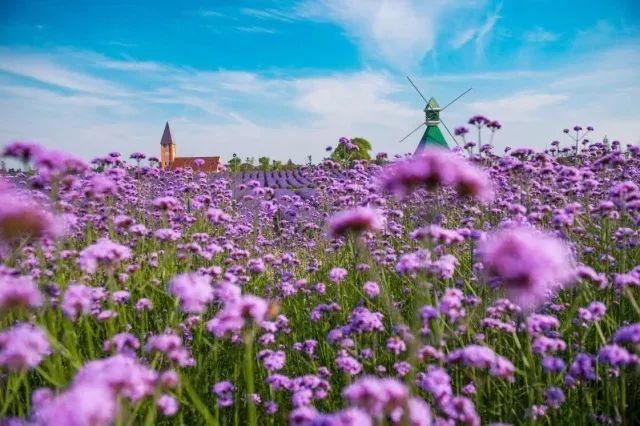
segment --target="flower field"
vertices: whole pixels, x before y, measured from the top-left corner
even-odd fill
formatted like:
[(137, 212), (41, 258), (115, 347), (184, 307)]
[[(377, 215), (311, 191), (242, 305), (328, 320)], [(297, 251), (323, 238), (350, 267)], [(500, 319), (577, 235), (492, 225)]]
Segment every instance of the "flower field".
[(267, 425), (329, 425), (640, 424), (640, 148), (586, 144), (580, 153), (515, 149), (498, 156), (485, 146), (476, 154), (428, 149), (418, 156), (344, 165), (329, 161), (292, 171), (204, 174), (188, 169), (165, 171), (146, 165), (139, 154), (126, 161), (116, 152), (94, 162), (93, 169), (73, 156), (24, 143), (7, 145), (3, 155), (24, 162), (29, 172), (3, 176), (0, 186), (0, 416), (2, 425), (152, 425), (156, 424)]

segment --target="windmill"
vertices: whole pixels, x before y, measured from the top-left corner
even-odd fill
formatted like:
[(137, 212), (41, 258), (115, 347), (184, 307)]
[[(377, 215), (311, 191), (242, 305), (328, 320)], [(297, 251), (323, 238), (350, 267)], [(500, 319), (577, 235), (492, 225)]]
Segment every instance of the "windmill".
[(442, 109), (432, 96), (428, 101), (411, 79), (407, 76), (409, 82), (427, 104), (424, 109), (425, 117), (425, 121), (423, 122), (406, 136), (398, 142), (402, 142), (412, 135), (422, 127), (426, 125), (426, 129), (416, 149), (416, 154), (429, 145), (449, 148), (449, 147), (439, 127), (439, 123), (443, 125), (455, 143), (458, 144), (455, 138), (446, 125), (440, 118), (440, 113), (473, 89), (470, 88), (461, 94), (446, 105)]

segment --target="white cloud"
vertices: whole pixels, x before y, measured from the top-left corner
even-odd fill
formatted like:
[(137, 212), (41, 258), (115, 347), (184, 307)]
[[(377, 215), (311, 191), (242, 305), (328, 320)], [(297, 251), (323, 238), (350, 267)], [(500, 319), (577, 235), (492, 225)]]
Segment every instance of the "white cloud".
[(235, 27), (235, 29), (242, 32), (257, 33), (270, 34), (274, 34), (276, 31), (270, 28), (263, 27), (259, 26), (237, 26), (239, 27)]
[(558, 34), (552, 32), (540, 27), (536, 27), (535, 29), (524, 34), (524, 40), (528, 42), (535, 43), (541, 43), (552, 42), (558, 40), (559, 36)]
[(563, 94), (542, 93), (528, 92), (523, 92), (496, 99), (483, 101), (479, 101), (467, 103), (469, 109), (489, 116), (498, 118), (502, 121), (506, 121), (514, 123), (521, 122), (529, 122), (541, 119), (537, 114), (545, 107), (563, 103), (568, 100), (568, 96)]
[(394, 67), (406, 71), (415, 68), (434, 47), (440, 23), (445, 11), (460, 6), (453, 6), (454, 2), (440, 1), (427, 2), (416, 0), (390, 0), (353, 2), (345, 2), (338, 0), (308, 0), (298, 5), (297, 12), (302, 17), (332, 22), (340, 26), (350, 38), (356, 42), (369, 57), (377, 58)]
[(454, 49), (458, 49), (462, 47), (471, 41), (476, 37), (477, 31), (476, 29), (466, 29), (457, 34), (458, 35), (451, 40), (451, 45)]
[(126, 94), (126, 90), (122, 87), (109, 81), (69, 69), (56, 63), (49, 55), (31, 54), (17, 54), (1, 49), (2, 59), (0, 62), (0, 71), (28, 78), (61, 88), (96, 94), (113, 96)]
[(286, 22), (291, 22), (297, 18), (295, 15), (282, 10), (271, 8), (265, 9), (243, 8), (239, 10), (242, 14), (263, 20), (272, 20)]
[(496, 24), (500, 18), (500, 11), (501, 7), (498, 7), (498, 9), (492, 13), (488, 14), (483, 23), (475, 28), (467, 28), (461, 31), (451, 40), (450, 44), (452, 48), (457, 49), (461, 48), (471, 42), (474, 43), (477, 55), (483, 54), (486, 44), (490, 37), (494, 29)]

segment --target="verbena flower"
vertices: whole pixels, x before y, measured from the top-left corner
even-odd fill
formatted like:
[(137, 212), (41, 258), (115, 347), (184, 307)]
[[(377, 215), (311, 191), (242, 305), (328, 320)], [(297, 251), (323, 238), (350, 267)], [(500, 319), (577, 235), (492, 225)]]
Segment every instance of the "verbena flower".
[(342, 211), (332, 216), (329, 220), (329, 226), (331, 234), (333, 237), (342, 236), (350, 233), (357, 234), (367, 231), (377, 231), (382, 229), (385, 223), (384, 217), (378, 210), (367, 207), (356, 207), (354, 208)]
[(628, 343), (634, 345), (640, 345), (640, 323), (637, 323), (626, 326), (620, 327), (616, 332), (613, 339), (615, 343), (622, 344)]
[(38, 287), (31, 277), (25, 276), (20, 276), (16, 277), (7, 275), (0, 275), (0, 312), (13, 308), (21, 307), (28, 308), (37, 308), (43, 305), (43, 297)]
[(173, 295), (178, 298), (183, 312), (190, 313), (201, 313), (205, 311), (208, 304), (212, 302), (214, 297), (214, 290), (210, 283), (211, 279), (209, 276), (201, 275), (197, 273), (186, 273), (178, 275), (171, 280), (169, 284), (169, 292)]
[(575, 275), (575, 266), (573, 257), (568, 247), (563, 241), (542, 232), (526, 228), (506, 228), (490, 235), (478, 246), (478, 251), (487, 275), (491, 278), (498, 278), (500, 284), (505, 288), (510, 299), (525, 309), (534, 308), (546, 300), (550, 294), (560, 289), (565, 285), (572, 281)]
[(385, 191), (392, 192), (397, 196), (402, 197), (410, 193), (415, 189), (421, 187), (431, 188), (444, 187), (453, 187), (462, 195), (467, 195), (482, 201), (490, 201), (493, 197), (492, 185), (487, 174), (462, 158), (446, 150), (435, 148), (428, 148), (410, 159), (397, 162), (386, 167), (380, 179), (380, 187)]
[(81, 314), (86, 314), (90, 313), (93, 303), (93, 293), (91, 288), (80, 284), (70, 284), (64, 294), (61, 309), (66, 316), (73, 320), (74, 320)]
[(10, 328), (0, 332), (0, 366), (16, 371), (35, 368), (51, 353), (49, 341), (45, 332), (38, 327), (30, 324), (20, 323)]
[(42, 202), (38, 202), (36, 198), (31, 195), (24, 193), (18, 193), (11, 189), (3, 190), (0, 187), (0, 243), (10, 243), (18, 241), (24, 241), (46, 237), (54, 238), (63, 235), (65, 228), (64, 220), (55, 216), (50, 212), (48, 206)]
[(222, 381), (215, 384), (212, 389), (213, 393), (217, 396), (218, 400), (218, 405), (222, 407), (228, 407), (233, 405), (233, 393), (235, 389), (234, 385), (229, 381)]
[(80, 252), (78, 259), (78, 263), (81, 269), (88, 273), (95, 273), (99, 266), (114, 267), (124, 260), (131, 258), (131, 250), (127, 247), (112, 241), (106, 238), (102, 238), (95, 243), (87, 247)]

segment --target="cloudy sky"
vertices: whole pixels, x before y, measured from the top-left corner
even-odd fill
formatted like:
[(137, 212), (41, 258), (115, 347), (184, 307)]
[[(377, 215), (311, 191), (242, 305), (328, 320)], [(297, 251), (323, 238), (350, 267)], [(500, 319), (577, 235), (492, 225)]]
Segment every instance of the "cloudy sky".
[(327, 145), (334, 145), (340, 136), (362, 136), (373, 142), (374, 150), (395, 153), (413, 151), (421, 135), (417, 134), (400, 145), (397, 141), (423, 120), (423, 102), (404, 78), (410, 74), (426, 96), (434, 96), (443, 105), (471, 86), (473, 90), (441, 115), (449, 129), (465, 123), (470, 115), (481, 114), (500, 121), (504, 129), (496, 135), (495, 145), (543, 148), (555, 139), (563, 140), (562, 128), (577, 124), (595, 126), (594, 139), (608, 137), (640, 145), (640, 3), (635, 0), (601, 1), (537, 0), (520, 1), (462, 0), (402, 0), (180, 1), (124, 1), (87, 2), (82, 0), (48, 1), (0, 1), (0, 146), (15, 140), (29, 140), (72, 152), (88, 159), (115, 150), (128, 154), (138, 150), (156, 156), (165, 121), (169, 121), (180, 155), (266, 156), (303, 162), (309, 154), (319, 161)]

